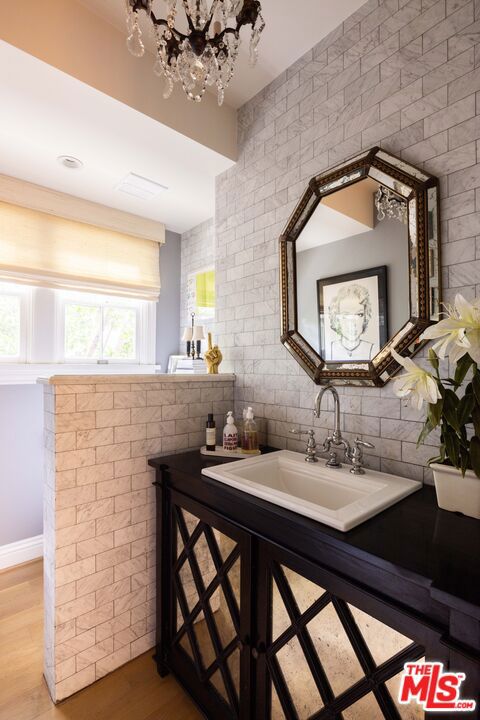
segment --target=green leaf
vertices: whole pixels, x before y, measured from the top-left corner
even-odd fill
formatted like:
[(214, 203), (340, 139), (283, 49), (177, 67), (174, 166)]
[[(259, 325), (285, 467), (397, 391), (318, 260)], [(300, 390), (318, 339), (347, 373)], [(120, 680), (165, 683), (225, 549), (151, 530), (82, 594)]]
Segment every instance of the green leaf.
[(440, 446), (439, 451), (440, 449), (440, 463), (444, 464), (446, 457), (446, 450), (445, 445), (443, 442)]
[(444, 433), (444, 440), (446, 452), (446, 456), (452, 463), (455, 467), (459, 468), (459, 449), (460, 451), (457, 435), (453, 432), (449, 431)]
[(480, 405), (476, 404), (472, 412), (472, 417), (474, 426), (475, 434), (475, 435), (480, 436)]
[(468, 354), (466, 354), (458, 361), (455, 373), (455, 382), (457, 385), (461, 385), (473, 363), (473, 362)]
[(432, 431), (434, 428), (429, 419), (427, 419), (418, 438), (417, 443), (417, 448), (422, 444), (423, 444), (425, 440)]
[(459, 424), (462, 429), (466, 424), (470, 422), (472, 412), (475, 406), (475, 399), (473, 394), (465, 394), (463, 398), (462, 397), (460, 401), (457, 410), (457, 415)]
[(472, 380), (472, 384), (477, 403), (480, 403), (480, 372), (476, 371), (474, 375)]
[(445, 445), (443, 442), (440, 444), (439, 451), (439, 455), (431, 458), (428, 460), (428, 464), (436, 463), (443, 464), (445, 463), (446, 455)]
[(467, 425), (464, 425), (461, 429), (461, 431), (459, 436), (459, 440), (462, 447), (468, 450), (469, 444), (469, 442), (467, 432)]
[(449, 377), (448, 378), (444, 378), (442, 381), (444, 385), (449, 385), (456, 389), (458, 389), (459, 385), (455, 380)]
[(469, 453), (467, 449), (463, 448), (462, 449), (460, 455), (460, 463), (462, 474), (463, 478), (464, 477), (469, 464)]
[(439, 362), (438, 357), (433, 348), (430, 348), (428, 352), (428, 356), (430, 363), (437, 373), (438, 373), (439, 366)]
[(476, 435), (472, 437), (470, 444), (470, 453), (471, 465), (474, 472), (475, 472), (476, 476), (480, 478), (480, 437)]
[(472, 382), (469, 382), (466, 386), (465, 391), (465, 395), (471, 395), (474, 397), (473, 387)]
[(443, 408), (443, 415), (447, 423), (458, 432), (460, 431), (460, 426), (457, 415), (457, 407), (459, 403), (459, 399), (452, 390), (446, 390), (444, 399)]
[(441, 398), (434, 404), (429, 405), (428, 415), (432, 428), (431, 426), (432, 431), (436, 426), (437, 427), (441, 420), (444, 402), (443, 398)]

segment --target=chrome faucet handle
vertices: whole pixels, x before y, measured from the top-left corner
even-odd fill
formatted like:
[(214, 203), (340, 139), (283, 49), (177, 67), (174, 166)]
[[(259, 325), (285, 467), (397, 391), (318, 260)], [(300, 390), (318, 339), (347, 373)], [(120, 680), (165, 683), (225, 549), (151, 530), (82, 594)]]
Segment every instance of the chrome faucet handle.
[(307, 431), (302, 431), (294, 429), (290, 429), (290, 433), (295, 435), (308, 437), (306, 448), (306, 454), (305, 461), (309, 463), (313, 463), (318, 462), (318, 458), (316, 456), (316, 452), (317, 444), (315, 438), (315, 432), (312, 428)]
[(375, 447), (372, 443), (365, 441), (361, 440), (357, 437), (354, 441), (353, 445), (353, 449), (349, 452), (349, 458), (352, 463), (352, 467), (350, 472), (355, 475), (364, 475), (365, 471), (362, 466), (363, 460), (363, 448), (367, 448), (374, 449)]
[(337, 453), (335, 449), (333, 449), (337, 446), (334, 436), (328, 436), (325, 440), (323, 444), (323, 451), (329, 454), (329, 458), (326, 463), (326, 467), (338, 468), (342, 467), (341, 463), (337, 460)]

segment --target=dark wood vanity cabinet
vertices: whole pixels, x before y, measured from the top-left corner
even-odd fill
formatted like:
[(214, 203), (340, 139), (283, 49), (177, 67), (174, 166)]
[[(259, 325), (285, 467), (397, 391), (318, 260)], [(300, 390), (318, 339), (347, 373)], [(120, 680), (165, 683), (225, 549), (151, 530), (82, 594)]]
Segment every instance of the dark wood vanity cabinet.
[[(341, 720), (412, 719), (426, 717), (419, 706), (402, 706), (397, 702), (399, 677), (405, 662), (426, 658), (443, 662), (445, 666), (468, 673), (462, 696), (479, 700), (479, 655), (475, 643), (480, 641), (480, 624), (472, 617), (445, 606), (432, 592), (430, 581), (378, 559), (368, 561), (346, 546), (342, 549), (340, 533), (327, 531), (338, 543), (329, 543), (323, 526), (234, 490), (201, 475), (199, 470), (206, 461), (191, 453), (150, 461), (156, 469), (157, 505), (157, 664), (160, 675), (172, 672), (209, 720), (286, 720), (329, 719)], [(372, 520), (371, 532), (381, 532)], [(438, 717), (451, 717), (443, 711)]]
[(158, 619), (161, 624), (157, 660), (160, 672), (171, 670), (181, 682), (208, 718), (251, 718), (249, 706), (250, 676), (252, 661), (250, 651), (251, 623), (250, 597), (246, 590), (251, 584), (251, 539), (247, 533), (180, 493), (166, 491), (164, 521), (169, 537), (165, 532), (166, 551), (162, 559), (161, 578), (158, 589), (160, 598)]

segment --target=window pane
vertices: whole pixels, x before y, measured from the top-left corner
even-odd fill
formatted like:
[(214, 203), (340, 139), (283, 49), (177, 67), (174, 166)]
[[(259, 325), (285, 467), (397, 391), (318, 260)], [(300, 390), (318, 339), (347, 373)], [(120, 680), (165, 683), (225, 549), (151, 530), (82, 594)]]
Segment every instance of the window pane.
[(122, 308), (108, 307), (104, 309), (104, 316), (103, 357), (106, 359), (117, 359), (134, 360), (136, 357), (136, 323), (137, 314), (135, 309), (127, 308)]
[(100, 359), (101, 345), (101, 309), (98, 307), (71, 303), (65, 305), (65, 357), (69, 359)]
[(20, 352), (20, 299), (18, 296), (6, 295), (0, 295), (0, 357), (6, 358), (10, 357), (14, 358), (19, 356)]

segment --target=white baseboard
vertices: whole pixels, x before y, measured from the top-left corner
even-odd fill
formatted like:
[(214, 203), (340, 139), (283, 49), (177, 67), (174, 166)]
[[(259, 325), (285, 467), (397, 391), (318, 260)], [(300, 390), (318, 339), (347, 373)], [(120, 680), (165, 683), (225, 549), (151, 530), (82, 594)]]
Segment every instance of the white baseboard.
[(0, 570), (8, 568), (17, 565), (42, 557), (43, 553), (43, 535), (39, 535), (34, 537), (29, 538), (6, 545), (0, 546)]

